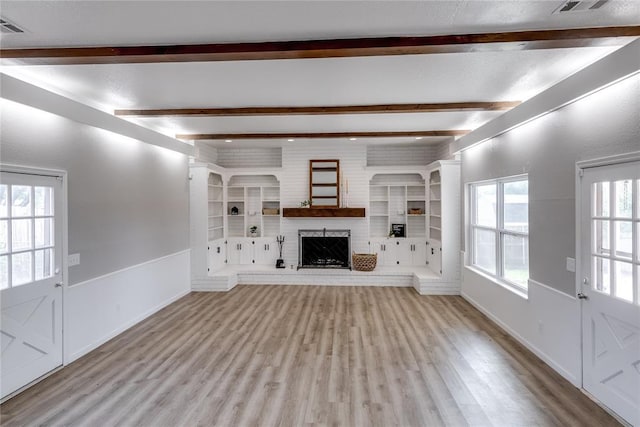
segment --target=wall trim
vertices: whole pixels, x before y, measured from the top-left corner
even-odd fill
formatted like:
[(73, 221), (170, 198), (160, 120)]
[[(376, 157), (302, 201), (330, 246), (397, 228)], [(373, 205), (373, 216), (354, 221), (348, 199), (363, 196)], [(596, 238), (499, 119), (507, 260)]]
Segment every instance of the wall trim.
[[(190, 250), (185, 250), (158, 258), (82, 282), (82, 285), (95, 284), (94, 289), (87, 286), (74, 286), (69, 288), (68, 293), (81, 291), (79, 295), (68, 295), (68, 304), (75, 304), (75, 308), (69, 306), (65, 313), (65, 328), (68, 333), (67, 337), (70, 341), (73, 335), (80, 344), (74, 346), (71, 342), (67, 342), (63, 366), (67, 365), (99, 347), (160, 310), (192, 292), (189, 283), (189, 256)], [(109, 284), (125, 290), (118, 298), (126, 298), (131, 295), (137, 300), (132, 311), (120, 318), (114, 317), (106, 312), (97, 315), (103, 316), (92, 334), (82, 337), (77, 335), (80, 328), (70, 328), (70, 316), (87, 322), (91, 326), (91, 319), (87, 318), (86, 306), (108, 306), (115, 301), (108, 302), (100, 301), (100, 293), (109, 292)], [(173, 264), (174, 260), (185, 267), (184, 272), (177, 274), (178, 282), (170, 278), (162, 285), (162, 279), (158, 279), (158, 274), (164, 278), (163, 269), (174, 268)], [(159, 286), (164, 292), (163, 301), (158, 298), (151, 302), (152, 306), (142, 307), (138, 310), (139, 301), (150, 300), (145, 297), (151, 290)], [(139, 286), (127, 286), (128, 281), (137, 274), (142, 274), (142, 280), (138, 280)], [(155, 268), (149, 265), (163, 263)], [(140, 290), (148, 293), (139, 294)], [(118, 278), (116, 274), (123, 276)]]
[(74, 288), (82, 286), (94, 281), (106, 278), (130, 270), (141, 267), (145, 265), (157, 262), (172, 257), (184, 254), (188, 252), (190, 253), (191, 249), (189, 248), (176, 252), (146, 261), (104, 274), (104, 275), (97, 276), (69, 286)]
[(97, 340), (75, 352), (67, 356), (69, 357), (64, 361), (63, 366), (67, 365), (87, 354), (139, 323), (167, 306), (189, 294), (192, 290), (187, 290), (176, 295), (164, 301), (122, 325), (111, 332), (107, 335)]
[(581, 378), (576, 378), (568, 371), (558, 364), (544, 352), (527, 340), (505, 323), (494, 315), (486, 308), (476, 301), (463, 290), (460, 295), (473, 306), (486, 316), (497, 325), (548, 365), (564, 378), (577, 388), (581, 388)]

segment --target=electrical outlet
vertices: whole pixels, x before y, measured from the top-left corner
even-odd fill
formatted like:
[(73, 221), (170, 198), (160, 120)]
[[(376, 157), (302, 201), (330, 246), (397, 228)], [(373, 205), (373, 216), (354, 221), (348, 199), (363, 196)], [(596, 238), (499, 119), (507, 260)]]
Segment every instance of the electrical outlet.
[(574, 258), (567, 257), (566, 260), (566, 270), (570, 272), (575, 272), (576, 270), (576, 262)]
[(68, 257), (68, 266), (70, 267), (75, 266), (80, 264), (80, 254), (78, 253), (76, 254), (70, 254)]

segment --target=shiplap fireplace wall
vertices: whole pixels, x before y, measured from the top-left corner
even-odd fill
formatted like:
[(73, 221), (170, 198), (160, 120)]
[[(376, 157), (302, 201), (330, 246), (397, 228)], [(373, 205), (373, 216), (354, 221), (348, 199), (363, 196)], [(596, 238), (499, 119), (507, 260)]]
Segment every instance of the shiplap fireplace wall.
[[(196, 143), (197, 160), (215, 164), (227, 168), (248, 168), (256, 172), (279, 169), (280, 185), (280, 208), (291, 207), (298, 207), (301, 201), (308, 199), (309, 159), (340, 159), (341, 177), (349, 179), (348, 207), (369, 207), (369, 186), (370, 174), (366, 169), (371, 166), (387, 168), (391, 171), (402, 172), (404, 166), (425, 166), (434, 161), (442, 158), (448, 144), (403, 144), (367, 145), (362, 141), (337, 141), (332, 143), (300, 142), (285, 143), (281, 148), (224, 148), (214, 149), (203, 143)], [(298, 251), (297, 232), (301, 229), (351, 229), (351, 250), (357, 252), (369, 252), (369, 216), (363, 218), (282, 218), (280, 233), (286, 237), (283, 256), (287, 266), (297, 265)]]

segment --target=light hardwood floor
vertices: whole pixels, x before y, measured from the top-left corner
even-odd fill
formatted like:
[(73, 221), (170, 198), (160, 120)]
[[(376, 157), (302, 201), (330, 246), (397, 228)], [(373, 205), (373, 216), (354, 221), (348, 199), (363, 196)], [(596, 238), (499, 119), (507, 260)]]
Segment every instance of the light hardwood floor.
[(491, 425), (496, 426), (598, 426), (617, 425), (616, 421), (460, 297), (444, 296), (420, 296), (411, 288), (390, 288), (295, 286), (240, 286), (227, 293), (192, 293), (0, 406), (2, 426), (33, 425), (128, 426), (262, 425), (429, 426)]

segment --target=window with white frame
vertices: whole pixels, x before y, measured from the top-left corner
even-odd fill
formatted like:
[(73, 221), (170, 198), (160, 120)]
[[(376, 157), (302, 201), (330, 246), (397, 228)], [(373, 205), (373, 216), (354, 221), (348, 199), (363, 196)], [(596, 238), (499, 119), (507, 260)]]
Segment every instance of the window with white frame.
[(528, 176), (525, 175), (475, 183), (470, 184), (470, 232), (471, 254), (470, 261), (471, 265), (502, 282), (526, 290), (529, 276), (529, 263)]

